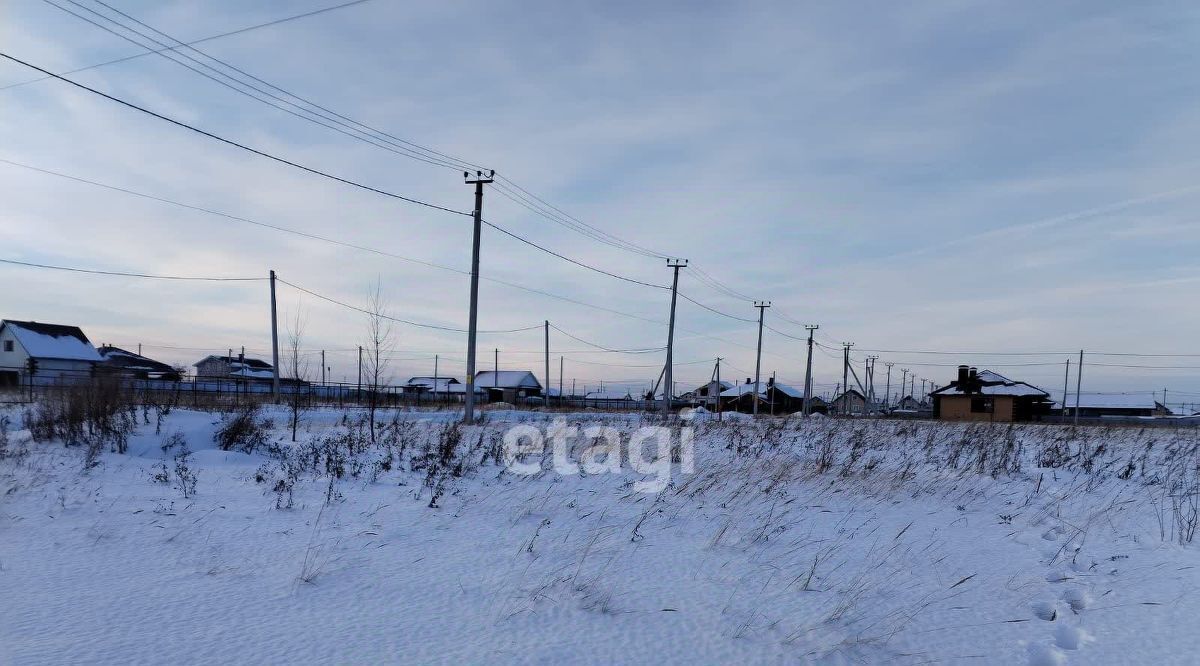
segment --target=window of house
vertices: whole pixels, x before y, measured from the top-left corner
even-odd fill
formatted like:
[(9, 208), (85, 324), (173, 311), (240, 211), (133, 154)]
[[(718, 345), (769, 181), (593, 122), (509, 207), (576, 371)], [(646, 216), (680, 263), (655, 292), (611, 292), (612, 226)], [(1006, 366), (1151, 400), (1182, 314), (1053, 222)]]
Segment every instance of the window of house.
[(989, 397), (973, 397), (971, 403), (971, 413), (978, 413), (991, 414), (994, 410), (993, 398)]
[(14, 352), (14, 341), (10, 340), (6, 340), (3, 344), (3, 348), (5, 352)]

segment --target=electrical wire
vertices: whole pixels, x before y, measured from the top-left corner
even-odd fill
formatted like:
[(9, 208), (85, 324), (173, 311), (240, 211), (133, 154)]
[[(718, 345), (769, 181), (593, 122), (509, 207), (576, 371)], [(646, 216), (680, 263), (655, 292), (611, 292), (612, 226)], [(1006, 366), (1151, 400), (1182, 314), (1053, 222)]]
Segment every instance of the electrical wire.
[[(273, 26), (355, 5), (362, 4), (371, 0), (353, 0), (348, 2), (245, 27), (213, 35), (185, 43), (186, 47)], [(125, 62), (151, 55), (156, 51), (147, 51), (59, 73), (69, 75)], [(53, 78), (48, 76), (41, 77), (0, 87), (0, 91), (24, 86)], [(162, 50), (173, 50), (180, 47), (170, 47)]]
[(154, 274), (78, 268), (6, 259), (0, 259), (0, 263), (29, 267), (78, 273), (125, 277), (177, 281), (239, 282), (262, 281), (270, 279), (266, 277), (225, 277), (185, 276)]
[[(466, 329), (434, 324), (423, 323), (390, 316), (368, 310), (321, 294), (277, 277), (278, 282), (325, 301), (371, 316), (395, 322), (418, 327), (457, 333), (467, 333)], [(536, 325), (511, 329), (477, 330), (478, 333), (494, 334), (523, 332), (542, 328), (542, 323)]]
[(54, 73), (3, 52), (0, 52), (0, 57), (43, 73), (83, 90), (105, 98), (124, 106), (209, 138), (277, 162), (332, 180), (391, 198), (441, 211), (469, 217), (471, 214), (370, 186), (283, 158), (218, 135), (159, 113)]

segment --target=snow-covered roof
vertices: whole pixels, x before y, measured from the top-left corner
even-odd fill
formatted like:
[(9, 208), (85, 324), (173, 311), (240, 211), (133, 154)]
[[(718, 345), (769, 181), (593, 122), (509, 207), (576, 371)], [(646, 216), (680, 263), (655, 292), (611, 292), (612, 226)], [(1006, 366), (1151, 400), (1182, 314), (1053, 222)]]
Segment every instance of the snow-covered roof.
[(406, 387), (419, 388), (423, 387), (428, 390), (434, 390), (436, 380), (436, 392), (446, 392), (451, 385), (459, 384), (459, 379), (452, 377), (440, 377), (424, 376), (422, 377), (412, 377), (406, 383)]
[[(731, 397), (735, 398), (747, 394), (754, 394), (754, 383), (748, 383), (736, 386), (722, 392), (720, 397)], [(759, 395), (765, 397), (767, 386), (766, 382), (760, 382), (759, 389)]]
[(79, 327), (72, 326), (8, 320), (4, 320), (0, 325), (0, 328), (7, 328), (29, 356), (38, 359), (51, 359), (99, 362), (103, 360)]
[(97, 350), (107, 366), (114, 367), (129, 371), (152, 373), (174, 373), (174, 369), (169, 365), (129, 351), (109, 345), (104, 345)]
[(213, 360), (221, 361), (230, 364), (231, 368), (236, 369), (243, 368), (272, 370), (273, 366), (268, 362), (258, 359), (246, 356), (236, 356), (218, 355), (214, 354), (206, 357), (193, 365), (198, 366), (208, 361)]
[[(712, 380), (699, 386), (692, 391), (692, 393), (698, 394), (708, 389), (718, 382)], [(723, 380), (719, 383), (721, 391), (723, 391), (733, 387), (734, 385), (730, 382)]]
[(507, 388), (511, 389), (520, 388), (541, 388), (541, 385), (531, 371), (522, 371), (507, 370), (503, 371), (479, 371), (475, 377), (475, 386), (482, 388)]
[[(448, 384), (446, 392), (452, 394), (465, 394), (466, 390), (466, 385), (462, 383)], [(478, 394), (484, 393), (484, 388), (477, 386), (474, 389), (473, 393)]]
[(801, 399), (804, 397), (804, 391), (786, 384), (777, 382), (771, 386), (778, 391), (789, 397)]
[(993, 371), (987, 370), (978, 371), (974, 382), (976, 390), (967, 391), (960, 387), (956, 381), (933, 392), (932, 395), (944, 396), (965, 395), (1031, 397), (1049, 397), (1048, 392), (1027, 383), (1010, 379)]

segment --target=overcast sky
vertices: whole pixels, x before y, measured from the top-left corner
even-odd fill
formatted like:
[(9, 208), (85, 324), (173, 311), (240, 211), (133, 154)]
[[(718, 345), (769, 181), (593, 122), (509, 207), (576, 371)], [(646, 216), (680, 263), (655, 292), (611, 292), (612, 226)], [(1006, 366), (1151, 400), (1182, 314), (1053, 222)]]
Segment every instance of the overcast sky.
[[(854, 341), (857, 363), (872, 349), (1056, 353), (1042, 356), (924, 355), (880, 351), (879, 385), (888, 360), (931, 380), (949, 382), (956, 363), (978, 364), (1061, 393), (1064, 362), (1071, 351), (1196, 354), (1200, 176), (1199, 7), (1181, 2), (665, 3), (607, 2), (483, 3), (375, 1), (207, 42), (199, 48), (281, 88), (401, 138), (492, 168), (571, 215), (636, 244), (683, 258), (741, 294), (774, 302), (766, 321), (780, 332), (803, 338), (802, 322), (818, 323), (824, 345)], [(238, 150), (49, 79), (0, 91), (0, 158), (468, 271), (470, 219), (370, 194)], [(291, 283), (361, 306), (377, 279), (395, 317), (460, 328), (467, 322), (468, 279), (458, 273), (302, 238), (0, 163), (0, 258), (94, 269), (182, 275), (263, 276), (272, 268)], [(265, 355), (270, 345), (266, 283), (180, 283), (74, 274), (0, 265), (0, 316), (80, 325), (94, 342), (136, 346), (165, 361), (190, 363), (233, 346)], [(156, 55), (71, 75), (73, 79), (215, 133), (364, 184), (469, 212), (472, 194), (459, 172), (407, 159), (268, 107)], [(481, 274), (598, 306), (603, 310), (485, 280), (481, 286), (481, 329), (512, 329), (549, 321), (577, 336), (620, 349), (665, 346), (669, 293), (590, 273), (485, 228)], [(0, 2), (0, 50), (57, 73), (138, 53), (140, 49), (41, 0)], [(675, 360), (682, 390), (707, 378), (719, 354), (725, 379), (753, 374), (756, 327), (680, 301)], [(110, 0), (109, 5), (186, 42), (337, 3)], [(543, 218), (488, 190), (484, 217), (574, 259), (654, 284), (670, 283), (666, 263), (598, 243)], [(306, 318), (304, 347), (327, 350), (334, 379), (352, 379), (366, 318), (281, 285), (280, 319)], [(1085, 391), (1176, 391), (1172, 399), (1200, 402), (1200, 370), (1110, 367), (1117, 365), (1198, 366), (1200, 358), (1093, 356), (1084, 370)], [(586, 347), (552, 330), (554, 356), (566, 351), (566, 381), (648, 384), (658, 376), (663, 354), (581, 353)], [(395, 377), (432, 373), (435, 352), (442, 375), (464, 373), (465, 335), (396, 324)], [(501, 368), (541, 370), (542, 332), (480, 335), (481, 368), (490, 369), (498, 346)], [(803, 384), (804, 345), (769, 329), (764, 337), (763, 374)], [(753, 320), (752, 303), (703, 285), (685, 268), (679, 290), (713, 308)], [(822, 392), (841, 380), (840, 352), (817, 351), (816, 382)], [(0, 87), (37, 78), (37, 73), (4, 61)]]

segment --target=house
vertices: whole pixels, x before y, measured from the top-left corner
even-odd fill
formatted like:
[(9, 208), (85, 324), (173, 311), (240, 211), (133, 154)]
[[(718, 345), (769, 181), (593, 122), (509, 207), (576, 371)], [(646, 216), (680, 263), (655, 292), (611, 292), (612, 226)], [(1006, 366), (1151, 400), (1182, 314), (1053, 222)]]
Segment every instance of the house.
[[(1083, 417), (1144, 417), (1173, 415), (1172, 411), (1156, 400), (1152, 393), (1139, 394), (1093, 395), (1086, 394), (1080, 395), (1078, 403), (1079, 415)], [(1065, 402), (1065, 411), (1060, 404), (1057, 411), (1065, 415), (1074, 415), (1076, 408), (1075, 396), (1068, 396)]]
[(585, 407), (631, 407), (635, 399), (630, 392), (608, 391), (592, 391), (584, 395), (583, 399)]
[(714, 408), (721, 393), (729, 389), (733, 388), (733, 384), (727, 381), (719, 381), (713, 380), (679, 397), (688, 401), (694, 405), (703, 405), (707, 408)]
[(157, 379), (169, 381), (180, 381), (181, 373), (176, 369), (169, 365), (129, 351), (109, 345), (103, 345), (97, 350), (103, 361), (101, 368), (139, 379)]
[(893, 409), (893, 411), (912, 411), (914, 412), (926, 409), (929, 406), (923, 402), (918, 400), (910, 394), (901, 398)]
[(455, 385), (461, 385), (458, 379), (453, 377), (443, 377), (422, 376), (410, 378), (402, 388), (405, 394), (413, 394), (417, 395), (430, 394), (446, 396), (450, 394), (450, 388)]
[(809, 414), (828, 414), (830, 411), (830, 404), (820, 397), (812, 394), (809, 399)]
[(1005, 422), (1038, 420), (1050, 412), (1052, 403), (1047, 392), (1024, 382), (1012, 380), (989, 370), (980, 372), (975, 368), (963, 365), (959, 368), (956, 380), (932, 393), (934, 418), (951, 421), (970, 421)]
[(197, 379), (232, 379), (244, 381), (271, 381), (274, 377), (274, 368), (271, 364), (259, 359), (247, 357), (243, 354), (234, 355), (210, 355), (195, 364)]
[(515, 402), (518, 398), (542, 395), (542, 386), (531, 371), (521, 371), (507, 370), (505, 371), (481, 371), (476, 374), (474, 380), (474, 386), (487, 392), (490, 401)]
[(833, 413), (842, 415), (853, 414), (861, 414), (865, 411), (866, 400), (862, 393), (856, 389), (852, 388), (835, 397), (829, 404)]
[(103, 360), (79, 327), (28, 321), (4, 320), (0, 322), (0, 386), (14, 386), (22, 384), (65, 382), (91, 379), (95, 366)]
[(749, 381), (725, 390), (720, 393), (721, 407), (723, 411), (740, 411), (746, 413), (752, 413), (755, 399), (759, 402), (759, 411), (762, 412), (768, 409), (767, 403), (766, 382), (760, 382), (759, 389), (756, 395), (754, 381)]
[(769, 380), (766, 395), (769, 405), (768, 412), (775, 414), (789, 414), (803, 411), (804, 393), (802, 389), (798, 389), (789, 385)]

